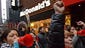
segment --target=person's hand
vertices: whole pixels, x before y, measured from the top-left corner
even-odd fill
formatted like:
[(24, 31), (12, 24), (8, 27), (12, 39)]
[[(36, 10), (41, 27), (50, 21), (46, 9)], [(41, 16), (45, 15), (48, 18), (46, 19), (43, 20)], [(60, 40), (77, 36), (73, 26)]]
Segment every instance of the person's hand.
[(57, 1), (58, 2), (54, 3), (54, 6), (53, 4), (54, 9), (56, 12), (63, 13), (65, 9), (62, 1)]
[(85, 23), (83, 21), (79, 21), (78, 20), (77, 25), (84, 25)]
[(32, 33), (29, 34), (33, 36), (31, 37), (35, 37), (36, 36)]
[(18, 41), (19, 37), (16, 38), (12, 40), (15, 42)]

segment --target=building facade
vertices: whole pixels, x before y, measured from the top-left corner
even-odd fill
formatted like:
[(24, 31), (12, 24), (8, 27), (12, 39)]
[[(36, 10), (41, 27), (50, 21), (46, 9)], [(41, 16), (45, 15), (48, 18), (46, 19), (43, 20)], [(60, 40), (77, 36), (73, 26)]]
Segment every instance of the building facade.
[(1, 13), (1, 0), (0, 1), (0, 24), (2, 24), (2, 20)]

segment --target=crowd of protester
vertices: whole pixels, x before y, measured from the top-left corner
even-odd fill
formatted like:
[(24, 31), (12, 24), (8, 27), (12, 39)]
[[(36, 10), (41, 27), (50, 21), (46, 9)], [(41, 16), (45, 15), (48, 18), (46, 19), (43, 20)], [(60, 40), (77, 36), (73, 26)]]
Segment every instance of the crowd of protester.
[[(77, 24), (77, 27), (74, 27), (74, 26), (70, 26), (69, 29), (68, 28), (67, 29), (64, 29), (64, 36), (65, 38), (64, 38), (64, 41), (65, 41), (65, 48), (84, 48), (85, 42), (84, 40), (85, 40), (84, 36), (85, 36), (85, 33), (84, 32), (85, 32), (84, 28), (85, 29), (85, 23), (83, 21), (78, 21), (76, 24)], [(14, 47), (17, 47), (17, 48), (26, 48), (26, 46), (23, 45), (20, 45), (19, 43), (17, 43), (18, 45), (14, 45), (16, 40), (17, 41), (19, 38), (25, 36), (27, 33), (24, 32), (28, 32), (26, 31), (27, 30), (24, 24), (23, 25), (21, 25), (18, 29), (8, 29), (8, 28), (4, 29), (3, 32), (2, 29), (0, 30), (0, 46), (1, 48), (5, 48), (6, 46), (7, 48), (14, 48)], [(38, 30), (38, 35), (35, 34), (35, 30), (33, 29), (30, 31), (30, 33), (27, 34), (29, 34), (32, 35), (34, 44), (30, 48), (48, 48), (48, 32), (46, 32), (47, 28), (44, 27), (39, 27), (39, 30)], [(19, 35), (20, 33), (21, 35)], [(19, 31), (21, 31), (19, 32)], [(20, 28), (20, 29), (19, 28)], [(23, 33), (24, 33), (24, 34)], [(22, 34), (23, 34), (23, 35)], [(31, 38), (30, 38), (31, 39)], [(30, 41), (29, 42), (30, 42)]]
[(39, 27), (38, 31), (38, 35), (35, 34), (35, 30), (33, 29), (29, 32), (26, 24), (20, 23), (17, 27), (17, 29), (4, 28), (3, 30), (0, 30), (0, 48), (65, 48), (63, 47), (68, 48), (85, 48), (85, 23), (83, 21), (79, 21), (76, 23), (77, 27), (73, 26), (71, 26), (68, 28), (64, 29), (64, 18), (65, 20), (63, 13), (65, 9), (63, 5), (61, 4), (63, 4), (61, 0), (58, 0), (55, 4), (54, 2), (53, 8), (54, 6), (55, 14), (52, 15), (52, 19), (51, 24), (49, 28), (45, 27), (47, 28), (43, 27)]
[(78, 25), (76, 27), (72, 26), (71, 25), (69, 29), (65, 29), (64, 36), (65, 34), (65, 48), (85, 48), (85, 23), (83, 21), (79, 21), (75, 24)]
[[(25, 33), (25, 32), (28, 32), (26, 31), (26, 28), (25, 28), (26, 26), (24, 26), (24, 24), (19, 27), (18, 29), (15, 29), (13, 28), (13, 29), (9, 29), (9, 28), (4, 29), (3, 32), (2, 31), (0, 31), (0, 48), (47, 48), (47, 35), (46, 35), (46, 32), (44, 27), (41, 27), (39, 28), (39, 34), (38, 35), (35, 34), (35, 31), (33, 29), (29, 33)], [(25, 45), (25, 44), (27, 44)], [(23, 33), (24, 33), (24, 34)], [(26, 42), (25, 42), (26, 41)]]

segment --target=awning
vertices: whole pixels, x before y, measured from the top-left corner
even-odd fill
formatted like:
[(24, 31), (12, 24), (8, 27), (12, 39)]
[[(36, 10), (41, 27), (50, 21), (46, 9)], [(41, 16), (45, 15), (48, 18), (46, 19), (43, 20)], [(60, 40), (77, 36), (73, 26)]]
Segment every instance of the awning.
[(85, 2), (85, 0), (63, 0), (64, 6), (66, 6), (66, 7), (77, 3), (84, 2)]

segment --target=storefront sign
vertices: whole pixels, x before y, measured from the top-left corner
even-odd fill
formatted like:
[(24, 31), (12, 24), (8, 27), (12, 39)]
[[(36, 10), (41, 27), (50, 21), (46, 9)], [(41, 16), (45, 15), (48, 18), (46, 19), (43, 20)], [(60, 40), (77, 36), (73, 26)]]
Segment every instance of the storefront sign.
[(42, 1), (42, 3), (37, 3), (39, 4), (29, 9), (27, 9), (23, 12), (27, 13), (31, 13), (39, 10), (43, 8), (47, 7), (51, 5), (50, 0), (46, 0)]

